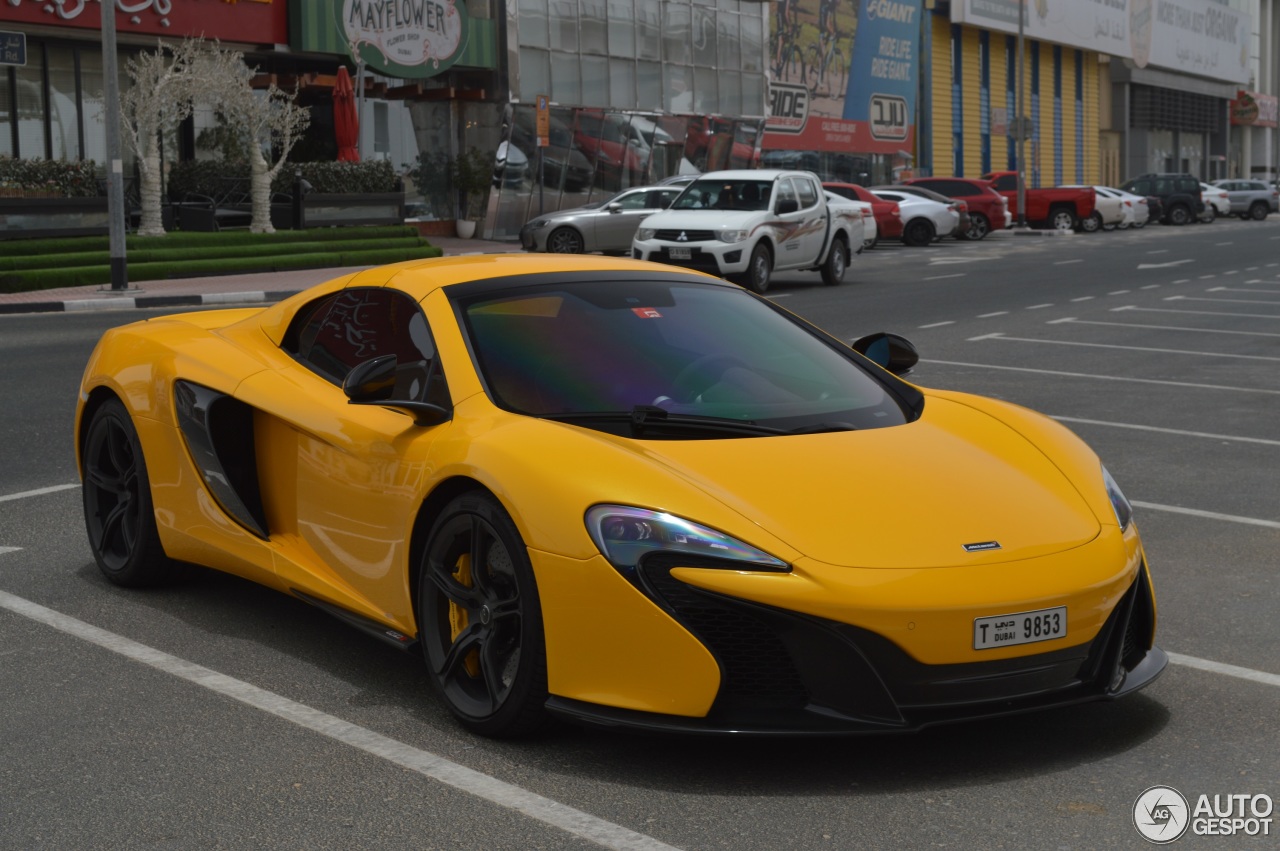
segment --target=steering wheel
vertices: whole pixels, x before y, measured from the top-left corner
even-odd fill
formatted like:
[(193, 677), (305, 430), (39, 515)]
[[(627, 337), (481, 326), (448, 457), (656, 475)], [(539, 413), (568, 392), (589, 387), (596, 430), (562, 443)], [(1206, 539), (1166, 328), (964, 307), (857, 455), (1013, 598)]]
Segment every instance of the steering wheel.
[(694, 401), (699, 394), (716, 383), (727, 370), (734, 367), (747, 368), (746, 364), (736, 357), (720, 353), (712, 353), (700, 357), (683, 368), (673, 379), (671, 395), (677, 402), (686, 403)]

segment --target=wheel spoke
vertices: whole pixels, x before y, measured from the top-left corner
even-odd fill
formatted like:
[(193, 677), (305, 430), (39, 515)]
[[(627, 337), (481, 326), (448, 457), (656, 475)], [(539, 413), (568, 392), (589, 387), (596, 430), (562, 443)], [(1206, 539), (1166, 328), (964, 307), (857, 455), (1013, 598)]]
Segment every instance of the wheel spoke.
[(464, 664), (467, 656), (474, 650), (482, 649), (487, 628), (483, 627), (479, 624), (472, 624), (458, 635), (456, 639), (446, 650), (437, 673), (445, 680), (457, 679), (461, 671), (465, 672)]
[(474, 587), (478, 593), (478, 598), (483, 600), (490, 595), (491, 591), (489, 581), (489, 566), (487, 560), (495, 542), (492, 534), (482, 520), (478, 517), (471, 516), (470, 549), (471, 579)]
[(86, 466), (85, 474), (87, 482), (97, 488), (117, 495), (124, 492), (125, 487), (122, 479), (116, 476), (109, 475), (96, 463), (91, 460)]
[(133, 469), (134, 463), (133, 453), (126, 436), (122, 429), (112, 424), (109, 429), (105, 442), (109, 459), (112, 465), (122, 478), (126, 478)]
[(501, 702), (501, 698), (505, 695), (506, 687), (502, 680), (504, 658), (498, 655), (497, 643), (490, 634), (490, 640), (484, 642), (480, 649), (480, 670), (486, 686), (486, 690), (494, 708)]
[(126, 518), (128, 514), (128, 502), (122, 501), (115, 505), (101, 521), (99, 533), (99, 539), (95, 547), (99, 552), (119, 551), (126, 556), (131, 550), (132, 537)]
[(465, 608), (470, 609), (478, 608), (482, 599), (478, 589), (464, 586), (454, 578), (453, 570), (433, 557), (428, 564), (428, 576), (433, 586), (449, 600)]
[(508, 599), (499, 601), (492, 601), (488, 603), (492, 622), (496, 623), (499, 621), (514, 618), (518, 619), (520, 615), (520, 602), (518, 593), (512, 596)]

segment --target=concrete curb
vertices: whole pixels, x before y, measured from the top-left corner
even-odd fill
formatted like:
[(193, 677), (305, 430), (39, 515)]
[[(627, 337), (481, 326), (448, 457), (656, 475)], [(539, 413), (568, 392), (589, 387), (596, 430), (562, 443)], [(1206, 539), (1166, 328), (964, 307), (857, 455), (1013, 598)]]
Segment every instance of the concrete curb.
[(292, 296), (301, 290), (286, 291), (265, 291), (205, 294), (201, 295), (116, 296), (97, 298), (39, 302), (0, 303), (0, 314), (16, 314), (62, 312), (82, 312), (100, 310), (136, 309), (195, 306), (270, 303)]

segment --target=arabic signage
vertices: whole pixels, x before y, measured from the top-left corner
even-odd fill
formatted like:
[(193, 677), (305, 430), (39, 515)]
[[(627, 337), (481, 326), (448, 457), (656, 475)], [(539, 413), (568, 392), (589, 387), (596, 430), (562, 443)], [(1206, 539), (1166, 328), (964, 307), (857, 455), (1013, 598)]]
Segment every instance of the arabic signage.
[(1278, 97), (1251, 91), (1240, 90), (1236, 98), (1230, 102), (1230, 124), (1240, 126), (1276, 127), (1278, 122)]
[(0, 31), (0, 65), (7, 65), (24, 66), (26, 62), (26, 47), (25, 34), (21, 33)]
[[(279, 44), (287, 43), (288, 24), (285, 3), (268, 0), (249, 0), (231, 5), (223, 0), (115, 0), (116, 26), (120, 33), (137, 33), (180, 38), (190, 35), (236, 43), (245, 42)], [(100, 4), (91, 0), (0, 0), (0, 6), (5, 23), (25, 24), (98, 30), (101, 26)]]
[[(1248, 80), (1248, 46), (1252, 23), (1251, 15), (1210, 0), (1036, 0), (1027, 3), (1023, 28), (1026, 37), (1132, 60), (1140, 68), (1151, 66), (1240, 84)], [(1020, 0), (957, 0), (952, 5), (951, 20), (1016, 35), (1018, 33)]]
[[(797, 22), (783, 33), (777, 53), (771, 59), (768, 117), (762, 147), (767, 150), (796, 150), (894, 154), (913, 148), (922, 0), (864, 0), (859, 4), (836, 4), (839, 11), (820, 13), (821, 0), (790, 0)], [(829, 26), (821, 37), (823, 22)]]

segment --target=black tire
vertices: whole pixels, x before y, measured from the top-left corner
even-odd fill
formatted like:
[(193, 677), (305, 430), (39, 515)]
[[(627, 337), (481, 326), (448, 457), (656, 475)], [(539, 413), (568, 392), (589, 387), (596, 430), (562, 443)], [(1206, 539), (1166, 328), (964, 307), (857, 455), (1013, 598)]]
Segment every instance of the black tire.
[(878, 244), (878, 235), (877, 237), (870, 240), (871, 241), (864, 242), (864, 250), (870, 250), (875, 248)]
[(1252, 204), (1249, 209), (1249, 214), (1250, 218), (1256, 221), (1261, 221), (1266, 219), (1270, 211), (1269, 207), (1265, 202), (1257, 201)]
[(1170, 208), (1167, 217), (1168, 222), (1176, 226), (1182, 226), (1190, 223), (1193, 219), (1189, 208), (1183, 204), (1176, 204)]
[(933, 224), (926, 218), (916, 218), (909, 221), (904, 227), (902, 240), (905, 245), (916, 247), (929, 245), (934, 239), (936, 232)]
[(821, 268), (821, 275), (824, 284), (828, 286), (836, 286), (842, 283), (848, 267), (848, 249), (844, 236), (836, 236), (834, 240), (828, 255)]
[(1097, 232), (1103, 229), (1103, 224), (1101, 214), (1096, 210), (1089, 216), (1080, 220), (1079, 226), (1081, 231), (1087, 233), (1092, 233)]
[(1075, 212), (1068, 208), (1064, 207), (1055, 207), (1050, 210), (1049, 223), (1050, 228), (1059, 231), (1071, 231), (1075, 230), (1079, 223)]
[(562, 226), (554, 230), (548, 235), (546, 243), (546, 251), (550, 253), (566, 253), (579, 254), (584, 252), (584, 242), (581, 234), (572, 227)]
[(986, 237), (990, 232), (991, 228), (990, 223), (986, 216), (981, 213), (971, 213), (970, 222), (969, 227), (962, 236), (965, 239), (973, 241), (980, 241)]
[(166, 556), (158, 534), (146, 465), (137, 431), (123, 403), (113, 397), (93, 411), (81, 448), (83, 506), (90, 546), (98, 566), (107, 579), (120, 586), (139, 587), (160, 584), (171, 577), (175, 564)]
[(772, 270), (772, 255), (768, 247), (763, 244), (757, 244), (752, 251), (747, 271), (736, 277), (736, 281), (746, 288), (758, 294), (762, 294), (768, 291)]
[(1119, 229), (1127, 229), (1130, 225), (1122, 223), (1110, 223), (1108, 224), (1103, 224), (1101, 229), (1105, 232), (1110, 232)]
[(477, 490), (455, 497), (434, 521), (418, 571), (418, 607), (419, 635), (431, 682), (455, 717), (472, 732), (493, 737), (514, 737), (534, 731), (548, 722), (544, 707), (547, 697), (546, 650), (538, 592), (528, 553), (516, 527), (501, 505), (490, 494)]
[(1205, 210), (1201, 215), (1199, 220), (1204, 223), (1211, 223), (1215, 221), (1217, 216), (1216, 208), (1211, 204), (1206, 204)]

